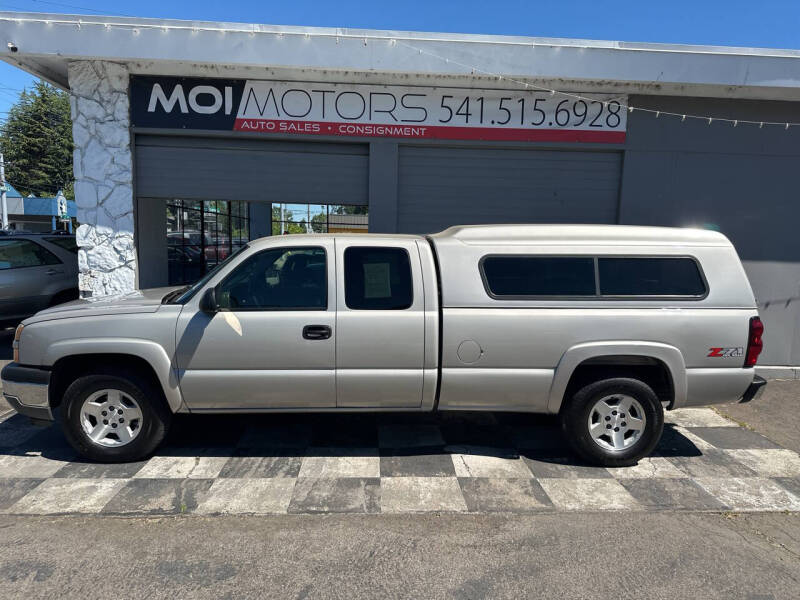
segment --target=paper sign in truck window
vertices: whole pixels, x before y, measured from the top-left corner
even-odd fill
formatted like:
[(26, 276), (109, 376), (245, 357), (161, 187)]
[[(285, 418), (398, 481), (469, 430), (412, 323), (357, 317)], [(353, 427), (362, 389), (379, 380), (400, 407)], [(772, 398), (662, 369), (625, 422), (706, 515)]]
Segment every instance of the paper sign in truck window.
[(365, 298), (386, 298), (391, 296), (390, 265), (387, 263), (368, 263), (363, 265), (364, 271)]

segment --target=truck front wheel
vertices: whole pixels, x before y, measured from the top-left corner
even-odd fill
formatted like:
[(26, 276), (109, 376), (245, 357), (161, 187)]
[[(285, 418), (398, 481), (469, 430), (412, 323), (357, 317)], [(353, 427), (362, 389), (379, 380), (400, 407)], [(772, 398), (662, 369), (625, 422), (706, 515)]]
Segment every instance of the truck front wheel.
[(633, 465), (652, 451), (660, 439), (663, 429), (664, 410), (658, 398), (650, 386), (637, 379), (627, 378), (614, 378), (594, 382), (578, 390), (563, 409), (560, 416), (562, 429), (573, 450), (582, 458), (593, 464), (608, 467), (621, 467)]
[(64, 395), (61, 416), (63, 430), (68, 441), (83, 457), (100, 462), (126, 462), (141, 459), (150, 455), (164, 439), (172, 416), (158, 397), (159, 391), (144, 378), (101, 374), (79, 377), (67, 389)]

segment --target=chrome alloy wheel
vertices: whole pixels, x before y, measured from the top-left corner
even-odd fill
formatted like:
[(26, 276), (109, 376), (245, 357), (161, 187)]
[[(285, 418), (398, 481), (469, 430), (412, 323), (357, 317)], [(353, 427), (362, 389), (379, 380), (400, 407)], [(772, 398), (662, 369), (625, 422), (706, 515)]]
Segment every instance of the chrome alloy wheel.
[(124, 392), (114, 389), (105, 389), (92, 393), (83, 403), (80, 413), (80, 422), (84, 432), (96, 444), (106, 447), (117, 447), (126, 445), (135, 439), (141, 430), (143, 417), (140, 407), (133, 398)]
[(615, 452), (625, 450), (631, 447), (641, 438), (646, 426), (646, 419), (643, 408), (637, 400), (630, 396), (622, 394), (614, 394), (602, 398), (596, 402), (589, 414), (588, 422), (589, 432), (595, 443), (605, 450)]

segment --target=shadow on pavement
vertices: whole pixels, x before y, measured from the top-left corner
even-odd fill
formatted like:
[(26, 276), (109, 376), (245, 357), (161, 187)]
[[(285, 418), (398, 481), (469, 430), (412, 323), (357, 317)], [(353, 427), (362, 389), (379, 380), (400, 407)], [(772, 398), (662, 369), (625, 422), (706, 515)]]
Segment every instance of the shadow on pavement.
[[(582, 462), (571, 453), (554, 418), (549, 416), (508, 413), (453, 413), (309, 414), (212, 415), (176, 415), (169, 433), (156, 456), (247, 456), (268, 457), (305, 456), (394, 456), (403, 457), (460, 454), (514, 459), (520, 457), (536, 461), (581, 466)], [(58, 424), (43, 428), (34, 426), (22, 415), (13, 415), (0, 422), (0, 461), (4, 455), (38, 454), (54, 460), (76, 461), (75, 453), (68, 445)], [(653, 451), (654, 456), (689, 457), (702, 455), (694, 443), (667, 424), (660, 445)]]

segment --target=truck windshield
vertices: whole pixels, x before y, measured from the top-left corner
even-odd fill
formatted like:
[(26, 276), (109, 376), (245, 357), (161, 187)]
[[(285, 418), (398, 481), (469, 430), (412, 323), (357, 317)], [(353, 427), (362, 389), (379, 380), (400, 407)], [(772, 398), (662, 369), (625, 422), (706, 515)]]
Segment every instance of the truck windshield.
[(210, 279), (224, 266), (244, 251), (250, 247), (248, 245), (244, 245), (235, 251), (226, 259), (219, 263), (212, 269), (206, 273), (203, 277), (190, 287), (178, 297), (168, 302), (171, 304), (184, 304), (192, 298), (199, 290), (203, 288)]

